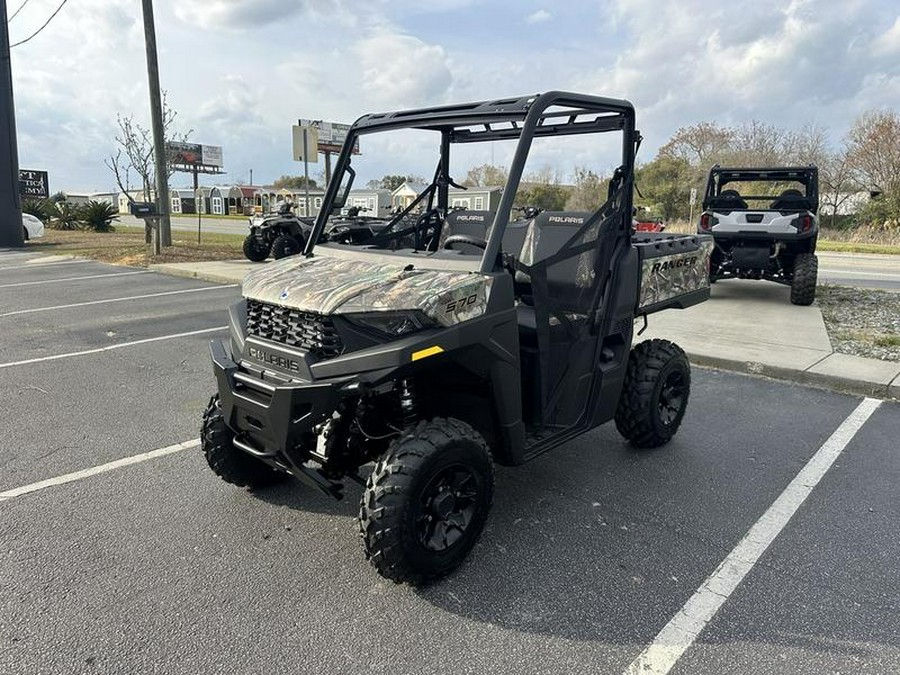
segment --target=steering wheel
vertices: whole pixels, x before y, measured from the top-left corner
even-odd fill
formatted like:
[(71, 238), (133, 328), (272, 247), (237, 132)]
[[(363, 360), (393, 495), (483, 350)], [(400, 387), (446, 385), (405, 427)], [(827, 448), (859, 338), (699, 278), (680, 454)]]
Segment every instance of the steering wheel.
[(487, 241), (472, 235), (462, 234), (448, 236), (444, 242), (443, 247), (445, 249), (452, 249), (453, 244), (468, 244), (482, 249), (486, 249)]

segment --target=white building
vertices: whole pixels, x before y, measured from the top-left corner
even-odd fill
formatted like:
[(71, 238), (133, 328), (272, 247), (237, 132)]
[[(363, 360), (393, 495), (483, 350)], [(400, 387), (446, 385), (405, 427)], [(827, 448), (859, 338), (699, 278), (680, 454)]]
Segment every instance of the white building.
[(359, 189), (350, 191), (345, 207), (357, 207), (361, 210), (362, 215), (376, 217), (385, 217), (389, 215), (392, 207), (392, 196), (391, 191), (384, 189)]

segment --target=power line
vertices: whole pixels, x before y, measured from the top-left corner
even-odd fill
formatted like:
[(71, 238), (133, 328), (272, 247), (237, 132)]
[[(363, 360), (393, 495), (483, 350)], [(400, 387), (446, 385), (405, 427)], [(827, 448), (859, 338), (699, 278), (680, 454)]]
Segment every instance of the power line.
[(24, 7), (28, 4), (29, 0), (24, 0), (17, 10), (11, 15), (7, 21), (7, 23), (13, 20)]
[(16, 43), (10, 45), (10, 48), (16, 47), (29, 41), (38, 35), (53, 19), (67, 2), (69, 0), (63, 0), (60, 4), (43, 25), (27, 38)]

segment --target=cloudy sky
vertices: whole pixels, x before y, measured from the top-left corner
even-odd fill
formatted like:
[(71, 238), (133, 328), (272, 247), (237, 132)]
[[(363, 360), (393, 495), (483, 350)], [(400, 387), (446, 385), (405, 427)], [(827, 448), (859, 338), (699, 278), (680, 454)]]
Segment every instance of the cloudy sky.
[[(300, 117), (349, 122), (365, 112), (566, 89), (626, 98), (634, 102), (645, 141), (640, 156), (647, 161), (678, 127), (707, 119), (730, 125), (754, 119), (790, 128), (816, 122), (838, 142), (859, 112), (874, 108), (900, 108), (900, 7), (895, 0), (759, 0), (755, 2), (710, 3), (706, 0), (569, 0), (565, 3), (525, 0), (155, 0), (162, 85), (193, 141), (223, 146), (228, 181), (248, 181), (250, 168), (258, 185), (302, 170), (290, 158), (290, 127)], [(140, 0), (70, 0), (40, 36), (12, 50), (21, 167), (50, 170), (52, 190), (109, 191), (115, 184), (102, 159), (114, 151), (117, 113), (149, 120)], [(8, 26), (12, 43), (31, 35), (59, 5), (60, 0), (30, 0)], [(10, 16), (22, 0), (8, 0)]]

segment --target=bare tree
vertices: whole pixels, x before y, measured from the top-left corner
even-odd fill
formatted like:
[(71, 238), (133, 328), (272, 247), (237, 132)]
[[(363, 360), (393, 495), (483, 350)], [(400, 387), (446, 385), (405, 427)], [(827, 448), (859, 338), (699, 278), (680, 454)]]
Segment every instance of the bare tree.
[[(141, 181), (144, 201), (148, 202), (152, 200), (156, 190), (155, 177), (154, 144), (151, 130), (134, 121), (133, 115), (125, 116), (118, 114), (117, 119), (119, 131), (115, 138), (118, 145), (116, 152), (103, 161), (113, 173), (118, 186), (123, 192), (130, 203), (136, 202), (131, 193), (131, 175), (133, 171)], [(173, 130), (172, 126), (177, 117), (177, 112), (167, 105), (167, 94), (163, 90), (162, 98), (164, 135), (166, 142), (186, 142), (193, 131), (179, 132)], [(174, 174), (172, 158), (170, 155), (167, 159), (167, 178)], [(145, 241), (150, 243), (150, 227), (145, 225)]]
[(848, 134), (846, 144), (849, 161), (859, 181), (871, 190), (877, 190), (884, 193), (892, 193), (900, 190), (900, 113), (892, 110), (867, 111), (859, 116)]
[(575, 176), (574, 185), (568, 195), (565, 208), (574, 211), (594, 211), (606, 200), (606, 187), (609, 179), (602, 178), (597, 174), (585, 167), (578, 166), (574, 169)]
[(827, 207), (830, 211), (830, 224), (834, 226), (837, 214), (843, 205), (853, 199), (855, 195), (863, 189), (857, 179), (847, 150), (842, 149), (836, 152), (828, 153), (816, 163), (819, 169), (820, 185), (820, 207)]
[(679, 128), (669, 141), (659, 150), (658, 155), (682, 161), (694, 167), (698, 167), (704, 170), (714, 163), (718, 161), (730, 150), (735, 131), (727, 127), (721, 127), (715, 122), (707, 122), (703, 121), (688, 127)]
[(791, 157), (795, 155), (796, 134), (754, 119), (735, 128), (725, 158), (728, 163), (735, 166), (758, 166), (762, 167), (782, 165), (790, 161)]
[(470, 187), (485, 187), (502, 186), (506, 184), (508, 177), (508, 173), (505, 167), (498, 166), (490, 164), (483, 164), (469, 169), (463, 184)]

